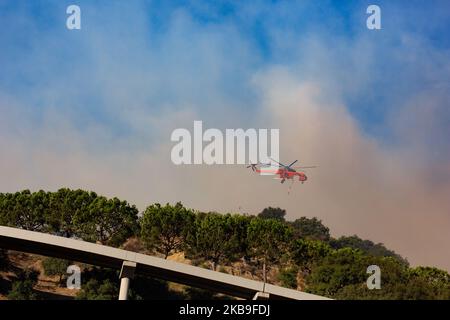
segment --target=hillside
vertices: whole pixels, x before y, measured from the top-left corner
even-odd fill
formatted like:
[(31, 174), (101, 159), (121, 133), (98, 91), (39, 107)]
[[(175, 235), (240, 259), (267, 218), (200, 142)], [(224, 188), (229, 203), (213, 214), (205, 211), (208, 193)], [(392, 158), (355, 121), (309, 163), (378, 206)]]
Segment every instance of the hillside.
[(33, 288), (38, 296), (43, 299), (62, 300), (67, 300), (74, 299), (79, 290), (71, 290), (63, 286), (58, 285), (59, 276), (51, 276), (45, 275), (44, 269), (42, 265), (42, 261), (46, 257), (24, 253), (13, 251), (9, 251), (7, 257), (9, 262), (7, 267), (2, 268), (0, 272), (0, 300), (8, 299), (7, 295), (10, 291), (14, 282), (17, 281), (21, 274), (26, 270), (36, 270), (38, 273), (37, 281)]
[[(34, 193), (24, 191), (13, 194), (0, 194), (0, 224), (81, 239), (152, 255), (215, 270), (338, 299), (450, 299), (450, 275), (445, 271), (430, 267), (409, 267), (408, 261), (382, 244), (352, 236), (335, 239), (319, 219), (303, 217), (293, 221), (285, 221), (286, 212), (279, 208), (267, 208), (256, 216), (199, 212), (185, 207), (180, 203), (173, 205), (152, 204), (143, 212), (139, 213), (136, 207), (116, 198), (108, 199), (89, 191), (62, 189), (55, 193), (41, 191)], [(118, 290), (117, 271), (82, 265), (82, 290), (71, 290), (63, 288), (66, 267), (74, 262), (21, 253), (0, 251), (0, 263), (1, 277), (0, 292), (2, 299), (89, 299), (116, 299)], [(154, 279), (139, 277), (133, 282), (130, 299), (193, 299), (197, 298), (216, 299), (227, 297)], [(366, 283), (370, 275), (367, 271), (369, 266), (377, 266), (381, 272), (381, 288), (370, 290)]]

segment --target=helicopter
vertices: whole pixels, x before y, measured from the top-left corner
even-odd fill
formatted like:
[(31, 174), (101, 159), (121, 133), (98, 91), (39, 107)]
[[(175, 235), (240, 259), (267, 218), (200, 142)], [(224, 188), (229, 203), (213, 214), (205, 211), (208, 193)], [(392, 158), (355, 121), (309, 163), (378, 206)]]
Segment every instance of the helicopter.
[(255, 164), (250, 164), (245, 168), (251, 168), (254, 172), (262, 174), (274, 174), (278, 176), (277, 179), (282, 180), (279, 182), (283, 183), (287, 180), (291, 180), (294, 181), (297, 176), (299, 181), (303, 183), (308, 180), (308, 178), (305, 173), (301, 171), (297, 171), (296, 169), (316, 168), (318, 166), (309, 166), (293, 167), (294, 164), (298, 162), (298, 160), (293, 161), (290, 165), (285, 165), (273, 159), (270, 159), (279, 165), (277, 169), (267, 168), (270, 164), (259, 163)]

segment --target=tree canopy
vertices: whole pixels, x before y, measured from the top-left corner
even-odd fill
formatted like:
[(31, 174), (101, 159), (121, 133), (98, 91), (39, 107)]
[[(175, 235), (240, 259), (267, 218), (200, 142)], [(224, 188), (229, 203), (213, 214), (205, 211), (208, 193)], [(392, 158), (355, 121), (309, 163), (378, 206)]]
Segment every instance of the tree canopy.
[(138, 223), (138, 211), (136, 207), (116, 198), (108, 199), (91, 192), (80, 190), (61, 189), (56, 192), (48, 192), (40, 191), (32, 193), (28, 190), (11, 194), (0, 194), (0, 224), (21, 228), (28, 230), (52, 233), (60, 236), (81, 238), (86, 241), (97, 242), (110, 245), (118, 246), (130, 236), (137, 233)]
[(331, 239), (330, 244), (333, 248), (338, 249), (347, 247), (351, 248), (358, 249), (370, 255), (382, 257), (392, 257), (397, 259), (406, 265), (408, 265), (408, 261), (393, 251), (388, 249), (381, 243), (376, 244), (369, 240), (364, 240), (355, 235), (351, 236), (343, 236), (337, 239)]
[[(113, 246), (121, 246), (131, 237), (140, 243), (144, 243), (146, 248), (167, 258), (171, 254), (182, 251), (195, 264), (198, 260), (204, 266), (224, 272), (239, 270), (263, 280), (337, 299), (450, 299), (450, 275), (446, 271), (431, 267), (410, 267), (405, 259), (382, 244), (362, 239), (357, 236), (343, 236), (337, 239), (331, 237), (329, 229), (319, 219), (302, 217), (292, 221), (285, 221), (286, 211), (280, 208), (266, 208), (256, 216), (200, 212), (189, 209), (178, 203), (171, 205), (152, 204), (138, 217), (138, 208), (116, 197), (111, 199), (83, 190), (60, 189), (56, 192), (31, 192), (27, 190), (14, 193), (0, 193), (0, 224), (67, 237), (71, 237)], [(106, 277), (101, 271), (89, 275), (78, 298), (93, 299), (111, 299), (117, 295), (116, 272), (112, 270)], [(10, 294), (11, 299), (33, 299), (37, 297), (33, 289), (36, 279), (25, 273), (19, 276)], [(43, 260), (44, 272), (49, 275), (64, 275), (68, 262), (64, 260), (49, 258)], [(381, 271), (381, 289), (369, 290), (366, 284), (368, 277), (367, 266), (377, 265)], [(7, 268), (8, 253), (0, 249), (0, 267)], [(134, 293), (136, 299), (153, 296), (142, 287)], [(163, 283), (149, 281), (161, 292), (168, 293), (168, 289)], [(191, 290), (191, 296), (203, 296), (202, 291)]]
[(321, 220), (314, 217), (312, 218), (302, 217), (295, 220), (291, 224), (294, 230), (295, 237), (300, 238), (306, 238), (316, 240), (327, 241), (330, 239), (330, 235), (329, 228), (323, 225)]
[(159, 204), (155, 204), (148, 207), (145, 211), (141, 220), (141, 235), (148, 248), (155, 250), (160, 253), (166, 258), (172, 253), (179, 251), (183, 248), (187, 236), (194, 222), (194, 212), (184, 207), (181, 203), (177, 203), (174, 207), (169, 204), (162, 206)]
[(49, 258), (45, 258), (42, 262), (42, 265), (44, 269), (45, 274), (49, 276), (59, 276), (59, 284), (61, 284), (63, 276), (66, 274), (67, 268), (70, 264), (71, 263), (67, 260), (62, 259), (47, 257)]
[(280, 221), (273, 219), (257, 219), (259, 218), (251, 220), (247, 230), (248, 246), (250, 254), (253, 258), (262, 263), (263, 267), (263, 281), (267, 280), (266, 268), (280, 261), (281, 257), (286, 253), (292, 237), (292, 230), (288, 225)]
[(245, 254), (246, 228), (248, 223), (248, 219), (241, 216), (228, 214), (224, 215), (214, 213), (197, 215), (194, 227), (188, 238), (187, 245), (188, 252), (195, 257), (200, 257), (211, 262), (211, 268), (215, 271), (217, 265), (225, 261), (232, 261)]
[(273, 219), (281, 221), (285, 221), (286, 210), (279, 208), (268, 207), (264, 209), (263, 210), (262, 212), (258, 214), (258, 217), (264, 219)]
[(303, 239), (295, 239), (292, 244), (291, 251), (291, 255), (294, 262), (305, 272), (309, 273), (316, 264), (320, 263), (322, 259), (323, 259), (330, 254), (332, 250), (330, 246), (326, 243), (317, 240)]

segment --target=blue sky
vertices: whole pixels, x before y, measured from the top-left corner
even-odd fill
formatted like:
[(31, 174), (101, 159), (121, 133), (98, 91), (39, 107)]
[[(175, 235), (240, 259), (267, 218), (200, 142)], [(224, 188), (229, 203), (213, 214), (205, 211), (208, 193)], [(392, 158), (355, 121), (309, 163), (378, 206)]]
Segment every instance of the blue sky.
[[(0, 0), (0, 192), (11, 192), (27, 188), (53, 190), (64, 187), (89, 189), (108, 196), (118, 196), (138, 205), (142, 209), (151, 202), (182, 202), (196, 209), (255, 213), (267, 206), (286, 207), (290, 220), (305, 215), (321, 218), (336, 235), (355, 234), (381, 242), (405, 255), (414, 263), (442, 266), (450, 270), (450, 258), (441, 254), (448, 251), (450, 220), (450, 73), (450, 3), (446, 1), (277, 1), (54, 1)], [(243, 174), (242, 167), (175, 167), (170, 162), (170, 132), (179, 127), (191, 128), (194, 120), (204, 120), (204, 127), (227, 128), (280, 128), (281, 157), (321, 166), (310, 174), (310, 179), (290, 196), (273, 181)], [(366, 8), (370, 3), (381, 6), (382, 31), (371, 31), (366, 28)], [(71, 3), (81, 6), (82, 30), (66, 30), (66, 9)]]
[[(366, 9), (370, 1), (253, 1), (249, 3), (222, 1), (212, 3), (205, 1), (133, 1), (130, 5), (119, 1), (1, 1), (0, 21), (2, 25), (0, 62), (3, 70), (0, 76), (0, 86), (3, 92), (25, 101), (31, 110), (29, 115), (39, 121), (39, 110), (46, 107), (44, 98), (28, 94), (39, 90), (40, 86), (52, 86), (55, 82), (68, 87), (77, 87), (76, 100), (67, 109), (77, 108), (76, 114), (83, 118), (76, 125), (81, 127), (86, 120), (102, 123), (123, 135), (132, 130), (111, 114), (103, 93), (95, 89), (98, 80), (89, 76), (98, 59), (93, 52), (98, 44), (107, 56), (109, 50), (112, 58), (108, 68), (120, 67), (140, 68), (137, 64), (146, 61), (157, 64), (162, 57), (166, 64), (177, 64), (182, 72), (190, 70), (191, 66), (201, 62), (202, 54), (189, 47), (189, 33), (178, 30), (184, 52), (175, 52), (175, 47), (163, 49), (166, 36), (178, 26), (192, 28), (193, 44), (205, 37), (217, 44), (217, 50), (226, 50), (223, 58), (230, 57), (215, 88), (221, 95), (233, 97), (236, 101), (228, 106), (252, 111), (259, 106), (248, 85), (248, 79), (254, 73), (271, 65), (285, 65), (308, 77), (330, 82), (334, 85), (353, 76), (355, 72), (365, 72), (364, 83), (353, 89), (340, 89), (340, 96), (365, 130), (381, 137), (389, 133), (383, 123), (387, 111), (399, 106), (401, 100), (415, 92), (440, 84), (448, 86), (450, 75), (444, 74), (423, 74), (430, 71), (428, 65), (419, 65), (432, 57), (429, 52), (436, 52), (444, 62), (448, 62), (449, 38), (447, 32), (450, 26), (448, 1), (435, 1), (432, 6), (422, 1), (377, 1), (382, 9), (382, 31), (369, 32), (365, 27)], [(74, 2), (82, 8), (82, 30), (71, 32), (65, 29), (65, 8)], [(310, 52), (302, 47), (311, 38), (322, 43), (330, 56), (322, 58), (334, 60), (342, 65), (319, 65), (322, 61), (309, 56)], [(154, 112), (158, 112), (163, 104), (173, 104), (173, 89), (165, 87), (146, 95), (147, 101), (154, 101)], [(413, 37), (416, 42), (405, 46), (400, 41), (405, 36)], [(179, 99), (195, 99), (196, 92), (184, 92)], [(360, 44), (361, 56), (370, 56), (367, 60), (354, 58)], [(165, 59), (165, 50), (173, 50)], [(236, 45), (226, 48), (227, 41)], [(316, 70), (327, 75), (315, 75)], [(411, 59), (405, 59), (405, 54), (411, 55)], [(333, 68), (326, 74), (326, 67)], [(439, 68), (439, 60), (433, 67)]]

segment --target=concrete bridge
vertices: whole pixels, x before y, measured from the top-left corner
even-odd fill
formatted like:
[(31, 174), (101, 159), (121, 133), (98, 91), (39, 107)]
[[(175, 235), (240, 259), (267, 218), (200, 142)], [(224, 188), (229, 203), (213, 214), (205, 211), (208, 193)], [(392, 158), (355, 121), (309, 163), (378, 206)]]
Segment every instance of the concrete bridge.
[(194, 287), (201, 288), (246, 299), (284, 299), (307, 300), (322, 300), (327, 298), (248, 279), (185, 264), (124, 250), (88, 242), (37, 232), (8, 227), (0, 226), (0, 248), (15, 250), (30, 253), (76, 261), (98, 266), (106, 267), (121, 270), (120, 276), (121, 282), (119, 300), (126, 300), (130, 281), (135, 273), (141, 274)]

